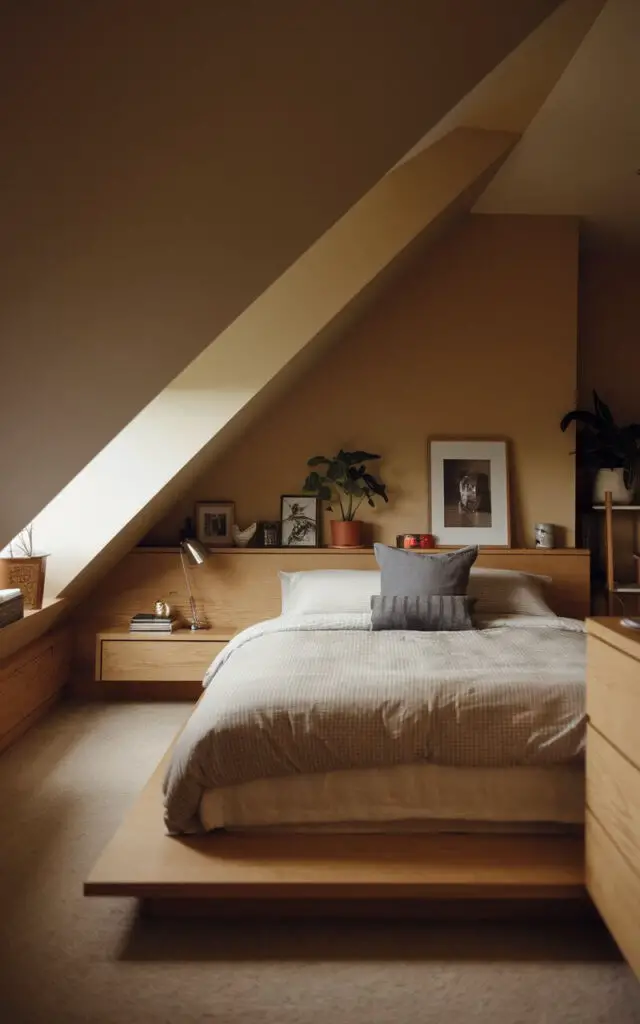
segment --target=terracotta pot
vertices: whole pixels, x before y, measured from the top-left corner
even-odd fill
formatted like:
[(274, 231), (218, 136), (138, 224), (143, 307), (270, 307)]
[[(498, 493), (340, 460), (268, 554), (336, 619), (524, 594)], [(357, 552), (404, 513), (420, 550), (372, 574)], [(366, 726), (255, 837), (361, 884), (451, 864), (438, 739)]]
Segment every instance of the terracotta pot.
[(46, 568), (46, 555), (29, 557), (0, 558), (0, 589), (13, 588), (19, 588), (24, 596), (24, 608), (33, 610), (42, 608)]
[(351, 521), (331, 520), (331, 530), (332, 546), (339, 547), (357, 547), (362, 545), (362, 522), (355, 520)]

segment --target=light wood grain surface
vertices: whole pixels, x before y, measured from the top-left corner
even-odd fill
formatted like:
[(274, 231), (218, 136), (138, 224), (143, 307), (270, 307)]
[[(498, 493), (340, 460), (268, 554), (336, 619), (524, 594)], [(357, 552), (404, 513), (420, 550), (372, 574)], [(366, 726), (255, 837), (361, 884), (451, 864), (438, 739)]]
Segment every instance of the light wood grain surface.
[(613, 647), (617, 634), (609, 633), (611, 644), (590, 633), (587, 639), (587, 713), (592, 724), (617, 748), (640, 767), (640, 738), (639, 733), (640, 711), (640, 662), (623, 651)]
[(598, 820), (591, 812), (587, 810), (586, 825), (586, 878), (588, 890), (610, 931), (635, 973), (640, 977), (640, 876), (620, 851)]
[(104, 639), (100, 641), (101, 654), (99, 679), (106, 681), (201, 681), (208, 667), (220, 651), (226, 646), (225, 642), (184, 642), (166, 643), (158, 642), (155, 637), (134, 643), (128, 640)]
[[(277, 549), (215, 551), (203, 566), (191, 571), (191, 580), (199, 612), (213, 631), (232, 632), (281, 613), (281, 594), (278, 573), (317, 569), (374, 569), (378, 567), (371, 549), (352, 552), (323, 549)], [(73, 624), (77, 637), (77, 659), (74, 676), (81, 688), (94, 678), (95, 635), (110, 628), (125, 632), (132, 614), (152, 610), (156, 600), (163, 597), (179, 613), (188, 616), (183, 574), (177, 550), (135, 549), (116, 566), (74, 614)], [(583, 619), (589, 612), (589, 553), (578, 549), (500, 549), (481, 549), (477, 564), (489, 568), (512, 569), (549, 576), (552, 580), (548, 594), (549, 603), (559, 613)]]
[(621, 616), (590, 617), (587, 623), (588, 633), (617, 648), (632, 657), (640, 660), (640, 629), (634, 629), (622, 625)]
[(608, 742), (597, 730), (590, 726), (588, 732), (588, 747), (586, 793), (587, 805), (612, 840), (636, 870), (640, 879), (640, 771)]
[(0, 662), (0, 751), (10, 745), (50, 709), (68, 679), (70, 659), (70, 638), (68, 629), (59, 629), (42, 636)]
[(587, 674), (587, 709), (589, 717), (586, 765), (586, 846), (587, 884), (591, 896), (622, 951), (636, 972), (640, 974), (640, 749), (638, 724), (640, 712), (640, 646), (634, 634), (621, 627), (619, 620), (603, 618), (588, 621)]

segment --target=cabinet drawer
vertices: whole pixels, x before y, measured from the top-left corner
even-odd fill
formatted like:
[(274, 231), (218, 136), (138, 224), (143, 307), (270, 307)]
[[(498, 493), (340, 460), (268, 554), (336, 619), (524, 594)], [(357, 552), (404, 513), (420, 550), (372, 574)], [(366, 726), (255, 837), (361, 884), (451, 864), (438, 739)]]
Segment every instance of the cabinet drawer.
[(135, 640), (101, 640), (100, 678), (105, 681), (199, 681), (214, 658), (227, 644), (221, 641), (173, 641), (165, 638), (145, 641)]
[(43, 703), (50, 699), (61, 685), (54, 674), (53, 648), (49, 648), (40, 652), (37, 656), (18, 667), (0, 682), (0, 735), (7, 733)]
[(640, 771), (608, 743), (598, 732), (589, 726), (587, 739), (586, 802), (589, 809), (640, 876)]
[(636, 974), (640, 976), (640, 876), (631, 866), (590, 811), (586, 813), (586, 880), (589, 893), (622, 952)]
[(640, 719), (640, 661), (617, 650), (593, 636), (589, 636), (587, 643), (587, 713), (594, 726), (635, 764), (640, 767), (640, 743), (638, 737), (638, 723)]

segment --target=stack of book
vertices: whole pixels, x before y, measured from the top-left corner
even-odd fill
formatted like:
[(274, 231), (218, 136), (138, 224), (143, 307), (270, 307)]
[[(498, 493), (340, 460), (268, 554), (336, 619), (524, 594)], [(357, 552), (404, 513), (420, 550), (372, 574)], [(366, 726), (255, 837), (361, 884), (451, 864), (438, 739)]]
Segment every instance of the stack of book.
[(169, 633), (179, 627), (179, 621), (177, 617), (173, 616), (157, 616), (153, 614), (140, 613), (133, 616), (130, 622), (129, 631), (134, 632)]
[(24, 617), (24, 597), (20, 589), (14, 588), (8, 589), (0, 589), (0, 628), (1, 628)]

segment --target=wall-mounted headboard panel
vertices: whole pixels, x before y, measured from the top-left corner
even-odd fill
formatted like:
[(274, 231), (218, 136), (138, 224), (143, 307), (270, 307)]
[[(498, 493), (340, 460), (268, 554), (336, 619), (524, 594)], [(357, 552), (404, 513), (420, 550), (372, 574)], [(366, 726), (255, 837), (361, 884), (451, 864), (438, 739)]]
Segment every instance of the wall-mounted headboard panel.
[[(189, 570), (199, 611), (214, 628), (242, 628), (280, 613), (280, 585), (277, 572), (319, 569), (375, 569), (376, 564), (372, 549), (349, 552), (325, 549), (224, 549), (215, 551), (201, 568)], [(178, 549), (133, 549), (112, 571), (75, 614), (79, 676), (91, 679), (93, 668), (95, 633), (107, 627), (127, 628), (131, 614), (142, 611), (151, 611), (156, 600), (162, 598), (185, 615), (188, 611), (184, 579)], [(590, 613), (590, 556), (586, 549), (482, 549), (476, 564), (488, 568), (511, 569), (548, 576), (551, 580), (547, 590), (548, 603), (559, 614), (582, 619)]]

